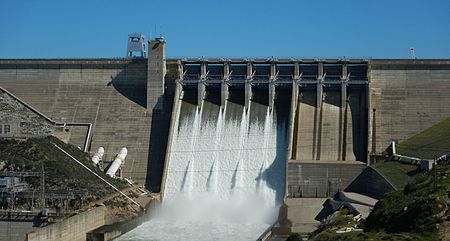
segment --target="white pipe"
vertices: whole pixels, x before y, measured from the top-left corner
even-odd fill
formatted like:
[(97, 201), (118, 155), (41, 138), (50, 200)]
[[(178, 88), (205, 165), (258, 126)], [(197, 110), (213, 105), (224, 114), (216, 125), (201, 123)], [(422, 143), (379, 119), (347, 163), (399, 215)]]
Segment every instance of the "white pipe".
[(128, 196), (113, 185), (100, 176), (96, 173), (90, 169), (82, 163), (68, 153), (60, 147), (58, 145), (54, 144), (55, 146), (56, 147), (65, 154), (75, 161), (90, 172), (99, 178), (103, 181), (108, 185), (110, 186), (115, 190), (128, 199), (133, 203), (143, 208), (140, 204), (135, 201)]
[(122, 160), (118, 157), (116, 157), (116, 158), (111, 165), (107, 171), (106, 174), (107, 175), (111, 177), (115, 177), (115, 173), (117, 172), (120, 167), (122, 163)]
[(123, 147), (120, 151), (118, 155), (118, 159), (119, 158), (124, 162), (127, 155), (127, 148), (125, 147)]
[(93, 156), (91, 160), (92, 160), (95, 165), (97, 165), (102, 158), (104, 154), (104, 149), (103, 147), (99, 147), (97, 151)]
[(107, 170), (106, 174), (111, 177), (115, 177), (115, 174), (118, 170), (122, 164), (125, 160), (127, 153), (127, 148), (123, 147), (113, 162), (108, 170)]
[(97, 153), (99, 153), (101, 158), (103, 157), (105, 151), (103, 147), (99, 147)]
[(97, 165), (99, 163), (100, 159), (97, 155), (96, 153), (92, 158), (93, 159), (91, 159), (94, 164)]

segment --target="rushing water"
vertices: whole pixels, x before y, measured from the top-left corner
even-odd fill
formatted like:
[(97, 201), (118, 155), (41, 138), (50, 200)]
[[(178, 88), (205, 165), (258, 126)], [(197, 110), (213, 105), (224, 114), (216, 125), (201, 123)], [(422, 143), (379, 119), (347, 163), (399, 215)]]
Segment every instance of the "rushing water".
[(277, 120), (286, 118), (277, 118), (276, 109), (271, 110), (266, 106), (253, 103), (247, 111), (242, 106), (229, 102), (222, 108), (205, 101), (202, 109), (180, 100), (177, 120), (174, 129), (163, 202), (148, 221), (117, 240), (153, 240), (157, 241), (192, 240), (204, 241), (215, 240), (243, 240), (255, 240), (276, 220), (280, 203), (284, 194), (286, 147), (286, 122), (277, 123)]

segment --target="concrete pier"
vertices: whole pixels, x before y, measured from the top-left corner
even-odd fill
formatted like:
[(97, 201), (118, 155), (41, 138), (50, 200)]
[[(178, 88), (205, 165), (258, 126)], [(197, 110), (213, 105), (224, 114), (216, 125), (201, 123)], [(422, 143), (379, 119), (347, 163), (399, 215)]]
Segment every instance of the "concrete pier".
[(253, 67), (252, 63), (247, 63), (247, 74), (245, 82), (245, 91), (244, 89), (245, 95), (244, 105), (246, 109), (247, 110), (248, 110), (252, 96), (252, 84), (251, 86), (253, 79)]
[(273, 62), (270, 67), (270, 74), (268, 86), (268, 97), (269, 95), (268, 104), (269, 108), (272, 109), (274, 105), (275, 95), (275, 83), (277, 79), (276, 68), (276, 66)]
[(224, 70), (223, 77), (221, 83), (221, 105), (222, 109), (224, 107), (229, 95), (228, 82), (230, 79), (230, 68), (229, 63), (224, 63)]

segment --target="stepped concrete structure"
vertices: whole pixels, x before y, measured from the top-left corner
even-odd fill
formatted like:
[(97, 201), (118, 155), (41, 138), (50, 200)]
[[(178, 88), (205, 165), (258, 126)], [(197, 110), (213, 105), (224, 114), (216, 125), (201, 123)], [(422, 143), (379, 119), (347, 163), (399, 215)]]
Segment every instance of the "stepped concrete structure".
[[(196, 104), (215, 95), (213, 103), (222, 106), (226, 100), (249, 107), (251, 100), (272, 107), (275, 100), (288, 93), (291, 107), (289, 118), (289, 138), (286, 195), (294, 197), (327, 197), (345, 188), (370, 162), (370, 156), (382, 154), (392, 140), (401, 141), (450, 116), (450, 59), (292, 59), (196, 58), (176, 59), (165, 58), (166, 43), (164, 39), (155, 39), (148, 42), (148, 58), (86, 59), (0, 59), (0, 86), (15, 98), (19, 99), (56, 123), (62, 124), (60, 138), (93, 153), (100, 145), (106, 149), (104, 160), (113, 160), (121, 147), (128, 147), (128, 154), (121, 175), (147, 185), (153, 192), (160, 192), (164, 172), (169, 132), (178, 108), (173, 108), (174, 100), (184, 94), (184, 89), (195, 94), (191, 102)], [(87, 123), (93, 126), (67, 125), (63, 123)]]

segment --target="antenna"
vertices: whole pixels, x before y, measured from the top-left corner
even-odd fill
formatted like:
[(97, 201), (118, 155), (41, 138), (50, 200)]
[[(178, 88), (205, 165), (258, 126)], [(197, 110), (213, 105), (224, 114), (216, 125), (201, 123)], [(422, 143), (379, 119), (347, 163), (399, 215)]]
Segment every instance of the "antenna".
[(411, 47), (410, 49), (411, 59), (416, 59), (415, 51), (414, 47)]

